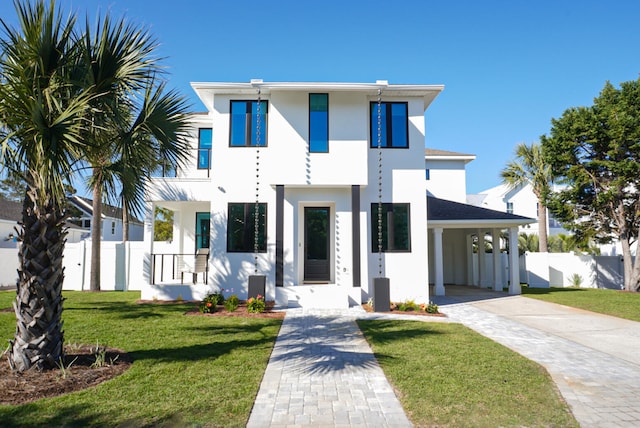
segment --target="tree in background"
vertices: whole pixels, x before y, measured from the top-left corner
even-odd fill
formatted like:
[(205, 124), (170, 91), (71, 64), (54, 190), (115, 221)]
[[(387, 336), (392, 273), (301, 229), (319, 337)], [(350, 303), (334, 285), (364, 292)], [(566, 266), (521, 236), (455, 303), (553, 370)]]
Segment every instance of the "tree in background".
[(8, 172), (6, 177), (0, 181), (0, 199), (16, 202), (22, 202), (24, 198), (26, 187), (25, 181), (19, 175), (15, 175)]
[(156, 206), (154, 216), (154, 241), (168, 241), (173, 239), (173, 230), (174, 212), (167, 208), (157, 207)]
[(519, 255), (523, 255), (526, 252), (538, 252), (539, 244), (539, 236), (533, 233), (529, 234), (521, 232), (518, 237), (518, 243)]
[(557, 217), (581, 239), (586, 237), (595, 239), (598, 243), (605, 243), (617, 239), (621, 243), (623, 255), (625, 290), (640, 291), (640, 256), (633, 259), (631, 249), (632, 244), (637, 245), (640, 223), (640, 80), (621, 83), (619, 90), (607, 82), (592, 106), (567, 109), (559, 119), (553, 119), (549, 136), (543, 136), (541, 140), (545, 159), (550, 166), (557, 182), (565, 185), (563, 190), (550, 193), (548, 197), (549, 205)]
[[(88, 67), (84, 84), (93, 91), (91, 120), (92, 126), (85, 137), (90, 143), (86, 152), (86, 159), (91, 172), (89, 186), (93, 192), (93, 205), (90, 289), (95, 291), (100, 290), (102, 217), (102, 204), (104, 199), (115, 204), (122, 202), (124, 221), (128, 223), (128, 213), (141, 213), (147, 181), (161, 158), (180, 165), (187, 154), (185, 138), (187, 103), (176, 91), (167, 91), (165, 82), (160, 78), (162, 71), (154, 54), (159, 44), (146, 31), (129, 24), (123, 19), (113, 22), (108, 14), (96, 27), (95, 32), (91, 32), (88, 26), (83, 36), (83, 59)], [(128, 224), (124, 224), (124, 239), (127, 240)]]
[(547, 206), (544, 199), (549, 190), (552, 181), (551, 168), (545, 162), (542, 155), (541, 145), (534, 143), (530, 145), (522, 143), (516, 146), (515, 155), (515, 159), (509, 162), (500, 174), (504, 183), (511, 189), (528, 185), (530, 185), (534, 194), (538, 200), (537, 214), (538, 218), (539, 248), (540, 252), (548, 252), (547, 235), (548, 235), (547, 226)]

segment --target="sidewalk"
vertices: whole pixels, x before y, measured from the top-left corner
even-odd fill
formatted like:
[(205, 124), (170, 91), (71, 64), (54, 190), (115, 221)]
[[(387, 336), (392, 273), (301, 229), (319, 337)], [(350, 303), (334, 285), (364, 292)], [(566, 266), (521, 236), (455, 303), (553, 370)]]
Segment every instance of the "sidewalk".
[(280, 331), (248, 423), (247, 427), (325, 426), (346, 427), (412, 427), (410, 422), (354, 320), (357, 308), (351, 310), (333, 311), (312, 311), (300, 309), (289, 309)]
[(451, 320), (459, 322), (534, 361), (545, 367), (558, 387), (582, 427), (640, 427), (640, 323), (603, 315), (520, 296), (509, 296), (505, 294), (476, 289), (474, 296), (469, 288), (460, 295), (433, 298)]

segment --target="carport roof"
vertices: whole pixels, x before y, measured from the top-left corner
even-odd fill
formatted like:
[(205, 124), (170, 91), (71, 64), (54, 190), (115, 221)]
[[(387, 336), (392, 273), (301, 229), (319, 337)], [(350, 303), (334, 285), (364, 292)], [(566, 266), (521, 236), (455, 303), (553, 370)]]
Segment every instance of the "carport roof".
[(437, 227), (450, 228), (472, 228), (485, 226), (488, 227), (512, 227), (526, 224), (535, 223), (535, 219), (470, 205), (427, 196), (427, 224), (429, 228)]

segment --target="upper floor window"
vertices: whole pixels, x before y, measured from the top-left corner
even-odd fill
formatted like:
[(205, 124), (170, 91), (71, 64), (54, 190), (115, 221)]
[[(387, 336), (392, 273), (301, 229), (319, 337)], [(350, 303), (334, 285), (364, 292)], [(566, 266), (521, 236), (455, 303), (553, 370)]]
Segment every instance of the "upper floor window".
[(408, 133), (408, 104), (405, 102), (380, 102), (380, 115), (379, 112), (379, 107), (377, 102), (371, 102), (370, 107), (370, 122), (371, 148), (377, 148), (378, 144), (378, 138), (380, 138), (381, 147), (386, 148), (409, 148)]
[[(228, 210), (227, 239), (227, 252), (254, 252), (256, 236), (255, 230), (256, 224), (255, 220), (256, 208), (255, 202), (251, 203), (228, 203)], [(257, 246), (258, 252), (266, 252), (266, 215), (267, 203), (258, 203), (258, 220)]]
[(309, 152), (315, 152), (326, 153), (329, 151), (328, 142), (328, 132), (329, 128), (328, 111), (328, 94), (309, 94)]
[(513, 202), (506, 202), (506, 212), (509, 214), (513, 214)]
[(426, 171), (426, 180), (430, 180), (430, 169), (427, 168)]
[[(382, 210), (381, 222), (382, 230), (382, 252), (410, 252), (410, 204), (406, 203), (382, 203)], [(371, 203), (371, 224), (372, 240), (371, 251), (377, 254), (379, 242), (378, 237), (379, 203)]]
[[(245, 100), (231, 102), (230, 146), (235, 147), (246, 147), (258, 145), (258, 101)], [(260, 101), (260, 108), (259, 137), (259, 146), (267, 146), (267, 129), (268, 107), (267, 101)]]
[(198, 138), (198, 169), (209, 169), (211, 161), (212, 135), (212, 128), (200, 128)]

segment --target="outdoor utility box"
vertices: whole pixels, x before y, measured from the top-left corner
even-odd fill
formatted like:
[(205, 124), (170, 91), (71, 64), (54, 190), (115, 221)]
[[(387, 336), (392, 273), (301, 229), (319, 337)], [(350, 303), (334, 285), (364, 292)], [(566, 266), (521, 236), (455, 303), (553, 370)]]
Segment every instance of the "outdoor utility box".
[(266, 300), (265, 296), (266, 282), (266, 275), (250, 275), (248, 285), (248, 299), (254, 297), (252, 298), (257, 298), (258, 295), (261, 295)]
[(374, 287), (373, 294), (374, 312), (390, 312), (390, 282), (389, 278), (374, 278)]

